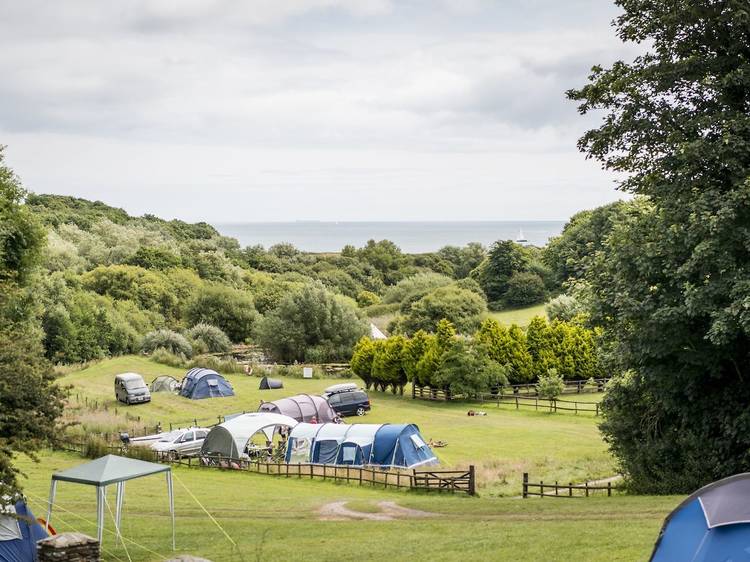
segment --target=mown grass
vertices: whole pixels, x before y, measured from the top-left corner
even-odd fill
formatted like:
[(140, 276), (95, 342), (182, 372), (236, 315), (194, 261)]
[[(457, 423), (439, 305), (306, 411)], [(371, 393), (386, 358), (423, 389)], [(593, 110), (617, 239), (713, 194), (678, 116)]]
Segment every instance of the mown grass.
[[(614, 473), (613, 463), (597, 430), (597, 419), (590, 414), (551, 414), (545, 411), (515, 410), (513, 405), (446, 403), (411, 400), (409, 387), (403, 397), (389, 393), (371, 392), (372, 412), (363, 418), (347, 418), (347, 423), (416, 423), (426, 440), (447, 441), (448, 447), (434, 449), (443, 467), (466, 468), (470, 463), (476, 466), (480, 491), (486, 495), (516, 495), (520, 493), (521, 474), (525, 472), (547, 481), (578, 482), (610, 476)], [(71, 408), (72, 413), (87, 423), (86, 431), (102, 431), (109, 420), (108, 431), (113, 432), (143, 423), (153, 426), (159, 421), (166, 430), (171, 422), (189, 424), (194, 417), (201, 423), (216, 423), (218, 416), (235, 412), (257, 410), (261, 398), (266, 401), (298, 393), (318, 393), (331, 384), (342, 380), (285, 378), (284, 389), (258, 391), (259, 378), (242, 375), (226, 375), (236, 390), (236, 397), (193, 401), (166, 393), (155, 393), (150, 404), (127, 406), (120, 404), (114, 399), (113, 381), (116, 374), (128, 371), (140, 372), (147, 381), (160, 374), (170, 374), (180, 379), (182, 371), (154, 363), (143, 357), (127, 356), (108, 360), (61, 378), (61, 383), (72, 385), (73, 407), (84, 398), (98, 402), (99, 408), (95, 413)], [(472, 417), (466, 415), (469, 409), (484, 410), (489, 415)], [(595, 401), (598, 395), (580, 395), (580, 400)]]
[(545, 304), (541, 304), (523, 308), (509, 309), (496, 312), (490, 312), (488, 316), (493, 318), (502, 324), (507, 325), (516, 324), (522, 327), (526, 327), (535, 316), (542, 316), (546, 319)]
[[(388, 491), (227, 471), (175, 468), (175, 486), (178, 552), (207, 557), (215, 562), (261, 560), (324, 560), (339, 561), (381, 559), (406, 560), (467, 560), (562, 561), (579, 560), (613, 562), (647, 560), (663, 518), (681, 499), (674, 497), (626, 497), (575, 499), (496, 499), (443, 496)], [(132, 561), (160, 560), (170, 553), (171, 536), (164, 479), (158, 476), (128, 482), (122, 528), (125, 537), (153, 551), (149, 552), (126, 542)], [(95, 494), (91, 487), (62, 483), (58, 487), (57, 505), (51, 522), (59, 531), (76, 530), (95, 536)], [(347, 506), (363, 509), (385, 499), (403, 506), (438, 514), (432, 518), (385, 521), (320, 521), (318, 511), (324, 504), (335, 501), (353, 502)], [(29, 476), (24, 487), (35, 515), (43, 517), (51, 473), (85, 461), (71, 454), (44, 452), (38, 465), (19, 457), (18, 464)], [(115, 545), (112, 519), (108, 513), (104, 544), (106, 560), (127, 560), (124, 548)], [(188, 487), (237, 545), (236, 550), (183, 487)], [(111, 490), (109, 500), (111, 506), (115, 497)]]

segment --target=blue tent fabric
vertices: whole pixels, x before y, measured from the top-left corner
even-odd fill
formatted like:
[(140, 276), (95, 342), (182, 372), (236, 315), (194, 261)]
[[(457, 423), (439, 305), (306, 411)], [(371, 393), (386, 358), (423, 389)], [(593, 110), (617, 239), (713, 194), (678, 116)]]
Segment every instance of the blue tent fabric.
[(747, 492), (750, 474), (728, 478), (706, 486), (689, 497), (668, 516), (663, 527), (651, 558), (651, 562), (679, 562), (686, 561), (697, 562), (730, 561), (735, 562), (750, 561), (750, 522), (747, 517), (747, 506), (750, 502), (750, 496)]
[(413, 424), (386, 424), (376, 433), (371, 454), (371, 463), (386, 467), (410, 467), (429, 464), (437, 464), (437, 460), (431, 449), (425, 444), (420, 435), (418, 427)]
[(7, 515), (1, 516), (14, 525), (16, 521), (21, 533), (21, 539), (0, 540), (0, 562), (35, 562), (37, 559), (36, 546), (36, 542), (48, 536), (43, 527), (39, 524), (31, 511), (25, 503), (19, 500), (15, 505), (15, 511), (18, 518)]
[(209, 398), (234, 396), (234, 392), (230, 383), (215, 371), (209, 369), (197, 368), (190, 369), (183, 379), (180, 391), (181, 396), (192, 399), (204, 399)]

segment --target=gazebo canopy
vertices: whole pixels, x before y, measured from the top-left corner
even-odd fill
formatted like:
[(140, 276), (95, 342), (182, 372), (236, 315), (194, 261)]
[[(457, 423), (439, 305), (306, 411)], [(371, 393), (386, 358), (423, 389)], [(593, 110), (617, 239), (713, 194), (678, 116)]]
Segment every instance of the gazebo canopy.
[(52, 480), (64, 481), (97, 486), (104, 486), (158, 473), (171, 471), (169, 466), (110, 454), (92, 461), (52, 475)]
[(67, 482), (95, 486), (97, 490), (97, 537), (100, 545), (103, 537), (104, 519), (104, 509), (106, 502), (106, 486), (116, 484), (116, 499), (115, 518), (116, 536), (121, 539), (121, 519), (125, 482), (137, 478), (164, 473), (166, 478), (169, 506), (172, 524), (172, 545), (175, 550), (175, 532), (174, 503), (171, 468), (168, 466), (110, 454), (87, 463), (56, 473), (52, 475), (47, 515), (47, 523), (49, 524), (55, 499), (58, 482)]

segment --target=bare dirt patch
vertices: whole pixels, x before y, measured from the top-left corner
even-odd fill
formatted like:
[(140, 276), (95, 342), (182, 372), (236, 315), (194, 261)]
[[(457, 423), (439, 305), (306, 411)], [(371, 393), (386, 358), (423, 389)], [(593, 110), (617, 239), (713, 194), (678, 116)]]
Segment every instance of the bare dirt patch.
[(325, 504), (319, 510), (319, 519), (332, 521), (353, 520), (390, 521), (390, 520), (406, 518), (420, 518), (437, 516), (437, 514), (400, 506), (391, 501), (383, 501), (376, 503), (380, 510), (379, 512), (362, 512), (350, 509), (346, 506), (347, 502), (341, 501)]

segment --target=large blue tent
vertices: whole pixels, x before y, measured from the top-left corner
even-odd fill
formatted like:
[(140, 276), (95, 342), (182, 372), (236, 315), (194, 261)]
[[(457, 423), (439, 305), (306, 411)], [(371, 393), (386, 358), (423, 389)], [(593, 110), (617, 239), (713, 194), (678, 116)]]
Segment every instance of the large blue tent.
[(209, 369), (199, 368), (194, 368), (188, 371), (181, 384), (180, 395), (192, 399), (199, 399), (234, 396), (234, 392), (230, 383), (215, 371)]
[(300, 423), (292, 429), (287, 446), (286, 462), (295, 463), (333, 464), (338, 465), (372, 465), (384, 468), (410, 468), (438, 463), (436, 456), (420, 436), (418, 426), (411, 424), (316, 424)]
[(0, 517), (0, 559), (4, 562), (32, 562), (37, 560), (36, 542), (48, 536), (44, 528), (36, 520), (33, 514), (24, 501), (19, 500), (12, 506), (1, 508)]
[(683, 501), (666, 519), (652, 554), (651, 562), (701, 562), (750, 560), (750, 473), (744, 473), (720, 480), (702, 488)]

